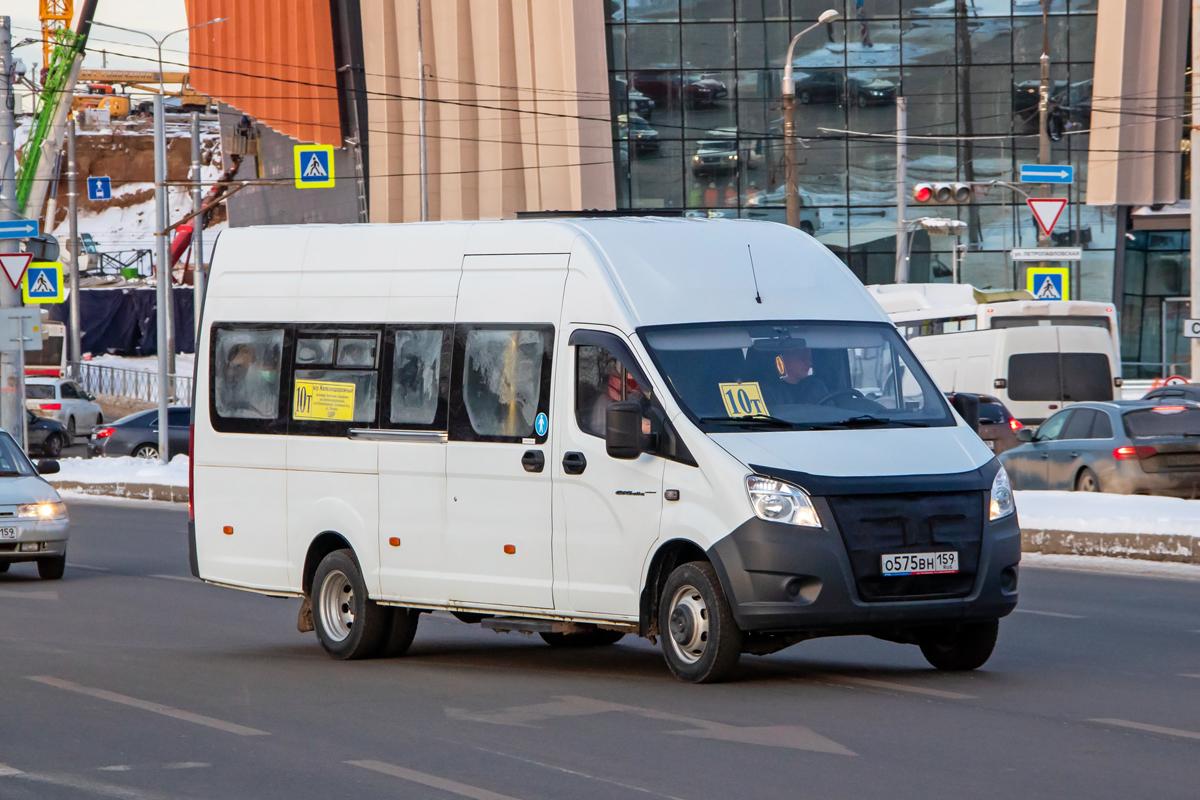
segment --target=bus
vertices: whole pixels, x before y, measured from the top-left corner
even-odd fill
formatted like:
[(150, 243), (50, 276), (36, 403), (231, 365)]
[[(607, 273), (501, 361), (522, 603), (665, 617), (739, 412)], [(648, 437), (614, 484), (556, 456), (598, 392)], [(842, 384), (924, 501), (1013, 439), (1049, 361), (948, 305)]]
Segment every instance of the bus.
[(67, 349), (65, 345), (66, 325), (60, 322), (50, 322), (43, 319), (41, 326), (43, 336), (41, 350), (27, 350), (25, 354), (25, 375), (31, 377), (65, 377), (67, 373)]

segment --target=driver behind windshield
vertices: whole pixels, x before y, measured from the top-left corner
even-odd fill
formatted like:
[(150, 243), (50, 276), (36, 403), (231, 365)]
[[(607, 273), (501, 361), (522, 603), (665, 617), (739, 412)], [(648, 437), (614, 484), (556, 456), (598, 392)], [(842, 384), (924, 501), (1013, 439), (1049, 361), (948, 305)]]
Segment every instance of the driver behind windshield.
[(779, 375), (779, 382), (772, 393), (778, 401), (787, 404), (818, 403), (830, 394), (830, 390), (821, 379), (812, 375), (812, 351), (802, 339), (782, 344), (774, 362)]

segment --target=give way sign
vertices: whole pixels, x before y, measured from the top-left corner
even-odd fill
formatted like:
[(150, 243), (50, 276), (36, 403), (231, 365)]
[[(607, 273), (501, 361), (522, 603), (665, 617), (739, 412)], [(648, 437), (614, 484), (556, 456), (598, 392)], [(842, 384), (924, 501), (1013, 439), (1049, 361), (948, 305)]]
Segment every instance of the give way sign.
[(32, 259), (32, 253), (9, 253), (0, 255), (0, 264), (8, 280), (14, 289), (19, 288), (23, 277)]
[(1049, 236), (1061, 215), (1067, 203), (1067, 198), (1027, 198), (1027, 203), (1039, 227), (1045, 236)]

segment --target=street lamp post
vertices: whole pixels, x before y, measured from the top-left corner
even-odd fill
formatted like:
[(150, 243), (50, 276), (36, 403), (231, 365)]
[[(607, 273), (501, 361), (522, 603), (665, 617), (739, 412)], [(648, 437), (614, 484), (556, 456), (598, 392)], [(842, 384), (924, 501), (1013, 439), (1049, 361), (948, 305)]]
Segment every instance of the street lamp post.
[(839, 11), (828, 9), (820, 14), (817, 21), (792, 37), (787, 49), (781, 86), (781, 92), (783, 100), (784, 132), (786, 221), (789, 226), (798, 228), (800, 224), (800, 215), (794, 146), (794, 114), (795, 96), (793, 74), (793, 56), (795, 45), (801, 37), (821, 25), (831, 23), (840, 17)]
[(162, 47), (172, 35), (226, 21), (222, 16), (205, 22), (171, 31), (161, 37), (156, 37), (146, 32), (97, 21), (91, 24), (144, 36), (155, 42), (158, 63), (159, 93), (154, 99), (154, 173), (156, 220), (155, 228), (156, 296), (157, 300), (156, 331), (158, 358), (158, 442), (159, 460), (164, 464), (169, 460), (168, 437), (168, 408), (173, 388), (171, 384), (174, 371), (174, 338), (171, 323), (171, 282), (167, 241), (167, 229), (169, 221), (166, 187), (167, 174), (164, 108), (165, 82), (163, 72)]

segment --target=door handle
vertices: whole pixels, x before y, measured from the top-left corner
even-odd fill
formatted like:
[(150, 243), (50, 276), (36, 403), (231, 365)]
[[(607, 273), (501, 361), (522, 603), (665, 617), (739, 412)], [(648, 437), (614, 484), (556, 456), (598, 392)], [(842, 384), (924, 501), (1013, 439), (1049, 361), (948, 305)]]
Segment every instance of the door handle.
[(1049, 458), (1049, 453), (1044, 452), (1040, 455), (1041, 459), (1046, 460)]
[(1077, 452), (1072, 452), (1068, 455), (1072, 458), (1078, 458), (1080, 454)]
[(582, 452), (572, 451), (564, 454), (562, 465), (565, 473), (572, 475), (577, 475), (583, 473), (586, 468), (587, 464), (586, 458)]
[(526, 472), (539, 473), (543, 471), (545, 463), (545, 457), (542, 451), (538, 450), (528, 450), (523, 455), (521, 459), (522, 465)]

